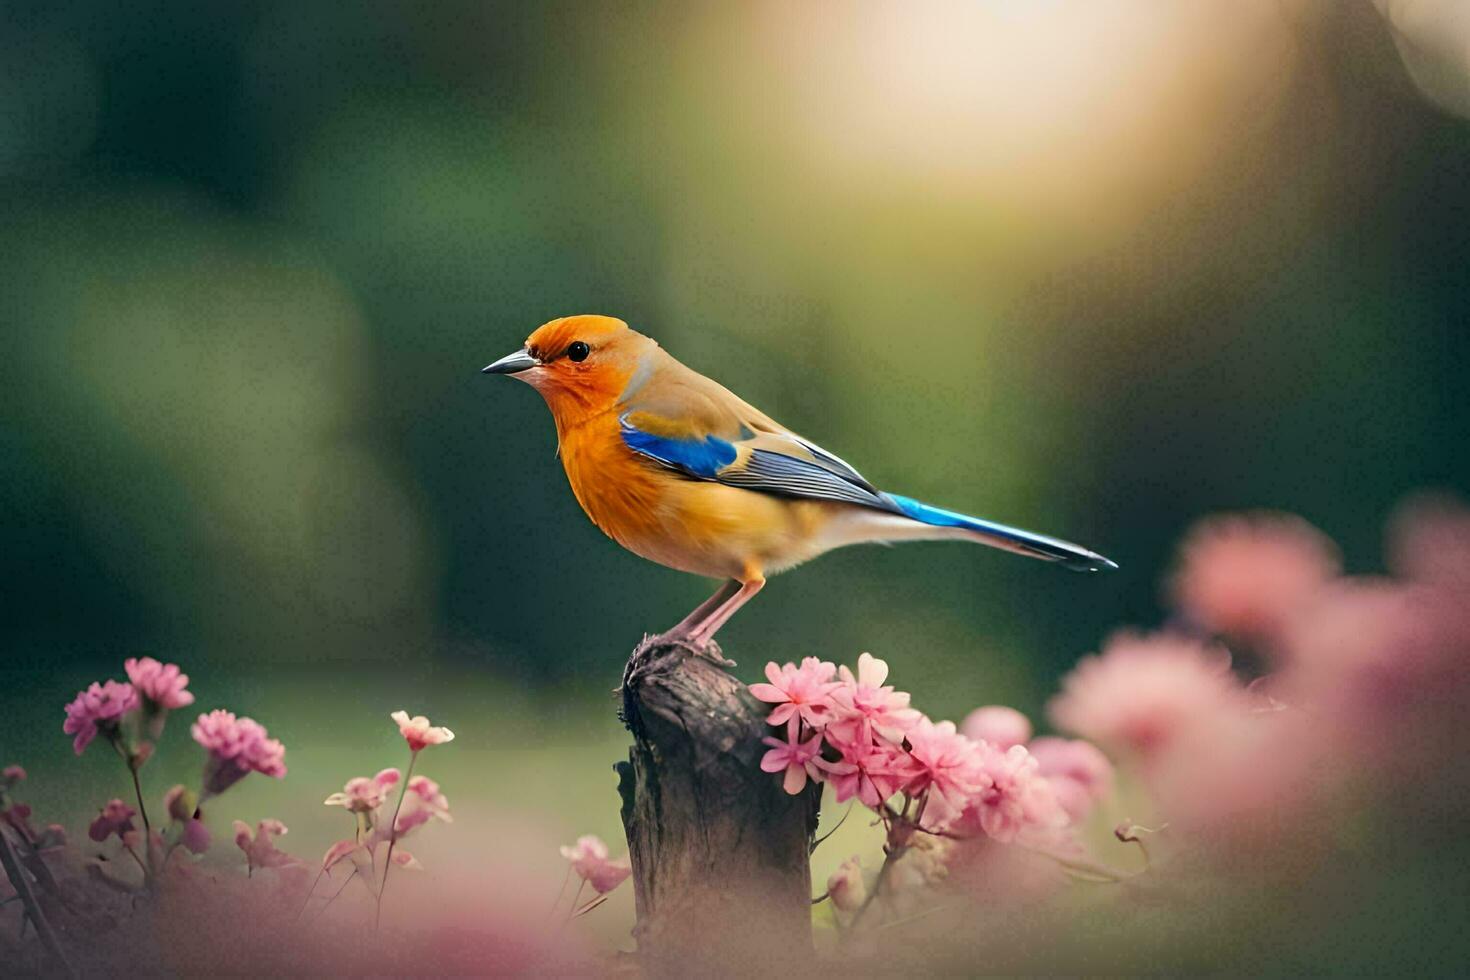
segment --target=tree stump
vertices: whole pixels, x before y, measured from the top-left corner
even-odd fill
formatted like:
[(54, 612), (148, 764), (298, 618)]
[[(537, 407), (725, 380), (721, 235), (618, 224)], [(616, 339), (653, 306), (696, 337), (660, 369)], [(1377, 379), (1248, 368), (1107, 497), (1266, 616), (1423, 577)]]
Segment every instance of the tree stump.
[(623, 822), (631, 857), (637, 920), (634, 930), (640, 963), (650, 975), (767, 974), (779, 967), (784, 972), (812, 954), (809, 857), (818, 819), (821, 787), (814, 784), (795, 797), (785, 793), (777, 777), (759, 770), (769, 708), (756, 701), (741, 683), (716, 665), (713, 644), (708, 659), (656, 637), (645, 637), (628, 662), (622, 689), (622, 718), (635, 739), (626, 762), (617, 763)]

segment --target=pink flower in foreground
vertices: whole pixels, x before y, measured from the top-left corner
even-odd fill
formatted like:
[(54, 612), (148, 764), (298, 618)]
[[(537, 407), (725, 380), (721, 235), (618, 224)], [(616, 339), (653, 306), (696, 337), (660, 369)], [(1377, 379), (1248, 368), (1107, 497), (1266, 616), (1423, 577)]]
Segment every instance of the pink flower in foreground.
[(205, 794), (219, 794), (252, 771), (275, 778), (285, 777), (284, 747), (280, 741), (269, 738), (266, 728), (250, 718), (238, 718), (229, 711), (217, 709), (207, 714), (201, 714), (190, 730), (194, 740), (209, 752), (204, 785)]
[(836, 666), (815, 657), (805, 657), (799, 667), (790, 663), (779, 666), (774, 662), (769, 662), (764, 670), (769, 683), (755, 683), (748, 688), (756, 699), (778, 705), (767, 719), (768, 724), (780, 725), (797, 716), (808, 725), (817, 729), (822, 728), (828, 719), (831, 709), (830, 695), (839, 685), (832, 681)]
[(863, 906), (866, 900), (866, 889), (858, 856), (853, 856), (843, 862), (835, 872), (828, 878), (827, 885), (828, 895), (835, 908), (845, 911), (855, 911)]
[(87, 689), (80, 691), (74, 700), (64, 708), (67, 716), (62, 728), (65, 733), (74, 735), (74, 752), (80, 755), (100, 731), (109, 734), (114, 733), (122, 716), (139, 706), (138, 694), (130, 684), (109, 680), (101, 683), (94, 682)]
[(1172, 597), (1189, 619), (1216, 632), (1253, 641), (1274, 640), (1289, 615), (1340, 573), (1340, 556), (1332, 541), (1304, 520), (1288, 514), (1258, 513), (1215, 517), (1199, 522), (1189, 533), (1181, 547), (1178, 567), (1169, 584)]
[(1464, 589), (1384, 580), (1346, 580), (1324, 594), (1309, 612), (1292, 621), (1286, 645), (1292, 662), (1280, 677), (1280, 688), (1287, 703), (1310, 705), (1317, 722), (1313, 731), (1338, 743), (1337, 752), (1362, 753), (1386, 764), (1396, 777), (1431, 783), (1435, 755), (1424, 748), (1463, 729), (1464, 705), (1470, 701), (1470, 674), (1465, 669), (1466, 651), (1470, 649), (1470, 606)]
[(825, 772), (851, 772), (849, 764), (829, 762), (821, 758), (822, 737), (819, 731), (803, 742), (799, 738), (799, 720), (794, 712), (789, 717), (786, 742), (768, 735), (761, 740), (771, 748), (763, 757), (760, 764), (762, 770), (771, 773), (784, 772), (783, 787), (788, 794), (799, 794), (806, 785), (808, 778), (819, 783), (823, 781)]
[(89, 826), (88, 835), (93, 841), (101, 843), (114, 834), (120, 838), (135, 829), (131, 819), (137, 814), (135, 810), (120, 799), (113, 799), (104, 806), (97, 817)]
[(452, 822), (447, 799), (436, 782), (426, 776), (419, 775), (409, 780), (394, 824), (396, 835), (400, 837), (434, 818), (446, 822)]
[[(833, 743), (841, 754), (841, 760), (845, 766), (830, 773), (827, 778), (833, 787), (837, 803), (855, 797), (866, 806), (876, 811), (890, 798), (915, 777), (916, 771), (912, 759), (899, 747), (887, 742), (874, 742), (868, 738), (851, 743), (839, 741)], [(827, 736), (830, 742), (834, 733), (829, 732)]]
[(181, 672), (177, 664), (164, 664), (151, 657), (128, 658), (123, 666), (136, 691), (159, 708), (170, 710), (185, 707), (195, 702), (194, 695), (186, 690), (189, 678)]
[(1042, 737), (1031, 741), (1026, 748), (1038, 762), (1038, 772), (1050, 782), (1061, 805), (1075, 824), (1083, 820), (1095, 804), (1107, 796), (1112, 786), (1112, 765), (1103, 753), (1089, 742), (1052, 737)]
[(415, 856), (404, 850), (400, 849), (396, 849), (390, 860), (393, 865), (403, 868), (405, 870), (423, 870), (424, 866)]
[(354, 863), (361, 861), (365, 867), (368, 862), (368, 849), (362, 842), (355, 839), (347, 839), (335, 842), (326, 852), (322, 861), (322, 869), (327, 872), (338, 863), (349, 856), (354, 857)]
[(383, 803), (392, 789), (401, 779), (400, 771), (394, 767), (382, 770), (373, 777), (355, 777), (346, 783), (342, 792), (334, 793), (324, 800), (324, 804), (330, 806), (341, 806), (355, 813), (370, 813), (377, 810)]
[(248, 870), (253, 873), (256, 868), (281, 867), (298, 863), (297, 859), (275, 847), (274, 837), (284, 836), (289, 831), (281, 821), (274, 819), (264, 819), (259, 822), (253, 835), (249, 825), (242, 821), (234, 820), (235, 843), (245, 854)]
[(203, 821), (191, 818), (183, 822), (179, 843), (193, 854), (201, 854), (208, 850), (212, 841), (211, 835)]
[(887, 663), (867, 653), (861, 653), (856, 675), (844, 665), (839, 668), (840, 682), (830, 689), (828, 701), (830, 705), (827, 727), (836, 729), (834, 736), (855, 743), (877, 736), (895, 742), (923, 716), (910, 707), (910, 695), (885, 684), (889, 670)]
[(989, 837), (1001, 843), (1009, 843), (1026, 833), (1054, 830), (1067, 825), (1068, 817), (1048, 780), (1040, 775), (1037, 761), (1024, 746), (1016, 745), (1003, 749), (983, 742), (980, 750), (981, 766), (988, 784), (975, 795), (965, 813), (965, 822), (972, 822)]
[(610, 861), (607, 846), (596, 836), (586, 835), (579, 838), (574, 846), (562, 846), (560, 850), (561, 856), (571, 862), (572, 870), (599, 894), (610, 892), (630, 875), (631, 867), (628, 857)]
[(1025, 744), (1031, 739), (1032, 725), (1025, 715), (1013, 708), (999, 705), (989, 705), (975, 709), (963, 721), (960, 726), (961, 733), (972, 740), (985, 741), (1003, 750), (1015, 745)]
[(1244, 710), (1244, 692), (1230, 671), (1227, 652), (1172, 633), (1145, 635), (1124, 631), (1111, 636), (1100, 655), (1084, 657), (1073, 672), (1063, 678), (1061, 693), (1048, 704), (1048, 715), (1059, 728), (1079, 734), (1112, 749), (1128, 751), (1147, 761), (1191, 726), (1210, 725), (1223, 715)]
[(951, 721), (935, 723), (925, 718), (908, 733), (909, 753), (916, 767), (916, 775), (905, 789), (911, 794), (927, 793), (922, 825), (927, 829), (942, 829), (959, 817), (974, 795), (989, 785), (989, 777), (981, 766), (981, 746), (959, 734)]
[(431, 726), (429, 720), (424, 716), (415, 716), (411, 718), (406, 711), (400, 710), (392, 713), (391, 718), (398, 725), (400, 733), (406, 740), (412, 752), (417, 752), (428, 746), (446, 743), (453, 740), (455, 734), (448, 728)]

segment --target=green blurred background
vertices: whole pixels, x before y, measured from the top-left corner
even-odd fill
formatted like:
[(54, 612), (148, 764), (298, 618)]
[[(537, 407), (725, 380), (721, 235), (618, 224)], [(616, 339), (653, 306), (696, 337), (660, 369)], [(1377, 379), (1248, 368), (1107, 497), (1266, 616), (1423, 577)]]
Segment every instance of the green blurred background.
[(456, 727), (460, 793), (484, 766), (545, 775), (532, 795), (577, 772), (582, 810), (542, 797), (551, 830), (617, 831), (609, 763), (621, 742), (609, 692), (640, 633), (672, 625), (713, 587), (621, 552), (581, 515), (555, 458), (552, 422), (532, 390), (477, 373), (548, 318), (581, 311), (615, 314), (894, 491), (1081, 541), (1122, 564), (1115, 575), (1084, 577), (984, 549), (938, 544), (842, 551), (778, 579), (721, 636), (748, 679), (768, 658), (885, 656), (918, 705), (938, 717), (1001, 701), (1035, 713), (1062, 672), (1115, 625), (1158, 621), (1158, 583), (1180, 531), (1205, 512), (1267, 505), (1298, 512), (1340, 541), (1354, 572), (1377, 567), (1381, 518), (1408, 489), (1470, 486), (1464, 365), (1470, 362), (1470, 143), (1463, 70), (1368, 3), (1268, 0), (1207, 4), (997, 2), (965, 4), (197, 3), (33, 0), (0, 5), (0, 508), (5, 754), (62, 758), (61, 704), (138, 651), (185, 664), (202, 701), (253, 713), (284, 738), (314, 794), (393, 759), (383, 712), (404, 706)]

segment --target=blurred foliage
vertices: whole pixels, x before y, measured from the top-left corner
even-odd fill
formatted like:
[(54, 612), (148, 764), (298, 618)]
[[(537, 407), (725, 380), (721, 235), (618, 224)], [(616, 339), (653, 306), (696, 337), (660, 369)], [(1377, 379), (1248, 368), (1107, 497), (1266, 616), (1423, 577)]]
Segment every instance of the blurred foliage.
[(1420, 97), (1386, 21), (1369, 5), (1300, 0), (1158, 7), (1139, 3), (837, 4), (319, 3), (29, 2), (0, 7), (0, 573), (7, 584), (3, 650), (18, 671), (105, 663), (141, 650), (186, 664), (362, 664), (483, 672), (504, 682), (605, 692), (640, 632), (671, 625), (711, 587), (624, 554), (584, 520), (563, 481), (546, 412), (532, 392), (476, 373), (549, 317), (582, 311), (618, 314), (784, 422), (855, 462), (879, 486), (1078, 540), (1120, 561), (1119, 574), (1082, 578), (982, 549), (938, 544), (841, 552), (778, 580), (722, 636), (742, 670), (812, 652), (848, 661), (865, 648), (889, 657), (936, 716), (995, 700), (1034, 709), (1057, 675), (1120, 621), (1155, 622), (1157, 579), (1181, 528), (1205, 511), (1266, 505), (1297, 511), (1332, 534), (1362, 571), (1384, 513), (1410, 487), (1470, 484), (1464, 442), (1470, 127)]

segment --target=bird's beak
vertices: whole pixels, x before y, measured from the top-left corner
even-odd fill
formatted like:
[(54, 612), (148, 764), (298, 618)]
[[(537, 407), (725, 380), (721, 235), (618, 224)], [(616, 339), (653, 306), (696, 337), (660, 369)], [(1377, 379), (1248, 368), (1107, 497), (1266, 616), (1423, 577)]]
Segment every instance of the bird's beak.
[(528, 350), (522, 349), (505, 356), (483, 368), (481, 373), (492, 374), (516, 374), (541, 364), (539, 360), (530, 354)]

